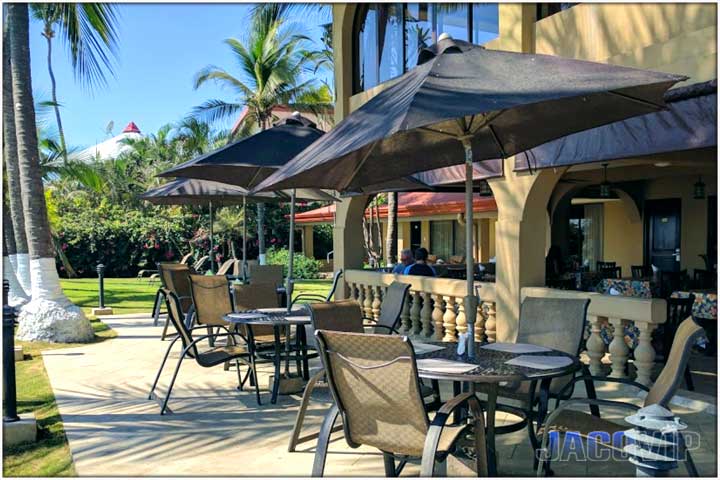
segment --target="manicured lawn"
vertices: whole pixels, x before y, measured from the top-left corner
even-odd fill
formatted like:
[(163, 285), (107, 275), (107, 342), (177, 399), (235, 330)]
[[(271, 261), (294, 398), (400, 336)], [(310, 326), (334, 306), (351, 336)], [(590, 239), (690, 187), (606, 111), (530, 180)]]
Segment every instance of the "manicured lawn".
[[(159, 281), (150, 282), (146, 279), (139, 280), (135, 278), (106, 278), (105, 283), (105, 305), (113, 308), (115, 314), (144, 313), (150, 313), (156, 292), (159, 286)], [(89, 279), (69, 279), (60, 281), (64, 291), (75, 304), (81, 306), (89, 316), (91, 309), (98, 306), (98, 279)], [(331, 284), (331, 280), (298, 280), (293, 294), (308, 293), (326, 295), (329, 291)]]

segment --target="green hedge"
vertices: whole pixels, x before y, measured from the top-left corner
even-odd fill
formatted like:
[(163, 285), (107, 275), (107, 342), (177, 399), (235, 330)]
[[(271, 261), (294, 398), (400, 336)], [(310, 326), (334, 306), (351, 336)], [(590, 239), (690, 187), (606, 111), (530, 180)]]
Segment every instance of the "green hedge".
[[(293, 276), (297, 279), (312, 279), (319, 278), (319, 270), (321, 265), (320, 261), (307, 257), (300, 253), (294, 253)], [(284, 265), (284, 276), (288, 274), (289, 251), (285, 248), (270, 247), (266, 252), (266, 259), (268, 264), (273, 265)]]

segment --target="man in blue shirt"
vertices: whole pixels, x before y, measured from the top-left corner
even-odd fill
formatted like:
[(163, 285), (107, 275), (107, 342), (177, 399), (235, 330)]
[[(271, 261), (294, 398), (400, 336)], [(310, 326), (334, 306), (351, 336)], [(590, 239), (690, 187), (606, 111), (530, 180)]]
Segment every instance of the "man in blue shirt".
[(427, 264), (428, 250), (422, 247), (417, 249), (415, 253), (415, 263), (406, 267), (403, 273), (407, 275), (414, 275), (435, 277), (436, 273), (432, 267)]
[(406, 267), (413, 264), (414, 260), (411, 249), (402, 249), (400, 256), (400, 263), (396, 264), (391, 272), (394, 274), (402, 274)]

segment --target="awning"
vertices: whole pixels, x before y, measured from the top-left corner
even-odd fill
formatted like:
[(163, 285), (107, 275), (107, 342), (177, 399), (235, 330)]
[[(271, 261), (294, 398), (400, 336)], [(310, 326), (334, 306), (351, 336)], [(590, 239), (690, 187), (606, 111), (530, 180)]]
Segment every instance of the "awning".
[(547, 143), (517, 155), (515, 161), (515, 170), (519, 171), (564, 166), (644, 156), (661, 153), (689, 150), (717, 146), (717, 79), (710, 81), (672, 89), (664, 95), (668, 110), (647, 114), (567, 136)]

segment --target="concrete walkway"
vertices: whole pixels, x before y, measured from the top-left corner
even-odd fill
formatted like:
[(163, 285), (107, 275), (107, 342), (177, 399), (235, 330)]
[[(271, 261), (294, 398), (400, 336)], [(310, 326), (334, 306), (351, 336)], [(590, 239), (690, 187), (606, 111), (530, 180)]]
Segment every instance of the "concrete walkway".
[[(262, 406), (257, 406), (253, 391), (236, 391), (236, 373), (219, 368), (204, 369), (191, 362), (184, 362), (170, 402), (174, 414), (160, 416), (158, 402), (147, 400), (148, 391), (168, 343), (159, 341), (161, 327), (154, 327), (146, 315), (106, 317), (102, 319), (118, 332), (118, 337), (104, 342), (76, 348), (47, 351), (42, 355), (54, 390), (78, 474), (84, 476), (304, 476), (310, 475), (314, 452), (314, 442), (301, 445), (296, 453), (287, 453), (287, 444), (299, 402), (299, 396), (281, 396), (277, 405), (269, 405), (269, 394), (265, 391)], [(370, 448), (350, 449), (339, 432), (332, 445), (325, 473), (329, 476), (383, 476), (382, 455)], [(694, 454), (702, 475), (714, 475), (716, 458), (715, 435), (716, 417), (705, 412), (695, 413), (679, 406), (676, 411), (700, 436), (702, 444)], [(532, 475), (532, 453), (525, 431), (498, 437), (500, 475)], [(571, 462), (554, 466), (558, 475), (619, 476), (632, 475), (635, 469), (626, 462)], [(319, 394), (320, 401), (313, 402), (306, 423), (308, 431), (318, 429), (324, 412), (328, 408), (327, 395)], [(163, 395), (177, 357), (177, 349), (159, 383), (159, 394)], [(402, 475), (418, 475), (419, 467), (415, 464), (407, 467)], [(266, 368), (260, 384), (267, 385)], [(618, 398), (618, 393), (604, 395)], [(675, 473), (685, 475), (682, 468)]]

